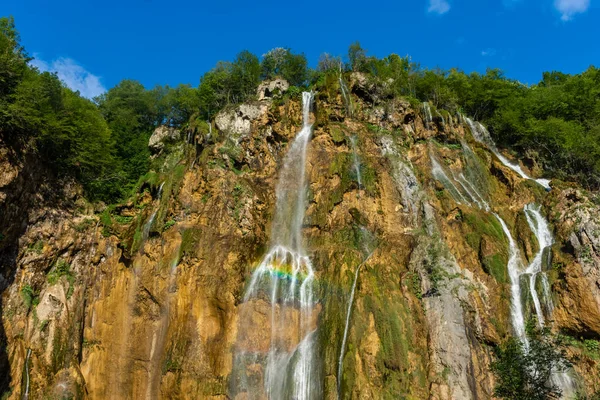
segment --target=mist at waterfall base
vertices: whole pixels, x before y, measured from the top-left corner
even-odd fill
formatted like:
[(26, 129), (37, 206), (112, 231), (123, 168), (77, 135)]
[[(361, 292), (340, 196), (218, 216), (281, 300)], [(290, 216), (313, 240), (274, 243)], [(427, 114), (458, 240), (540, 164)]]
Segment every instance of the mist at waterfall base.
[[(305, 170), (307, 146), (311, 136), (310, 110), (313, 99), (312, 93), (303, 92), (303, 126), (290, 146), (281, 169), (276, 189), (276, 207), (269, 250), (253, 273), (241, 304), (231, 386), (231, 395), (245, 394), (247, 398), (294, 399), (303, 400), (321, 398), (320, 375), (320, 363), (317, 359), (316, 343), (317, 319), (320, 308), (314, 297), (315, 276), (311, 262), (302, 245), (302, 227), (306, 206), (306, 193)], [(268, 316), (268, 320), (257, 320), (255, 313), (262, 311)], [(267, 338), (267, 340), (259, 338), (257, 334)]]

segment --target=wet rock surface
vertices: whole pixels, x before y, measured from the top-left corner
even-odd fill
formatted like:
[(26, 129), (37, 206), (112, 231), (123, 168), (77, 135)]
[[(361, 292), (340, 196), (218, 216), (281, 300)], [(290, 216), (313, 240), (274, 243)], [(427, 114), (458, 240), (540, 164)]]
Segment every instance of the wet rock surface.
[[(80, 398), (229, 398), (236, 345), (265, 354), (271, 342), (271, 305), (260, 297), (244, 303), (243, 298), (249, 278), (269, 247), (275, 206), (275, 190), (285, 154), (302, 124), (301, 101), (285, 95), (286, 81), (264, 83), (259, 92), (266, 100), (225, 109), (216, 115), (214, 137), (198, 152), (188, 144), (167, 170), (129, 205), (98, 213), (82, 199), (80, 189), (62, 181), (60, 202), (53, 201), (53, 189), (32, 183), (44, 181), (44, 170), (33, 167), (27, 158), (0, 157), (0, 219), (3, 223), (1, 250), (2, 326), (0, 337), (6, 344), (0, 363), (8, 399), (22, 398), (26, 375), (30, 379), (29, 398), (52, 396)], [(318, 96), (311, 119), (315, 124), (306, 159), (307, 205), (302, 230), (306, 248), (315, 268), (317, 300), (310, 322), (316, 332), (323, 398), (343, 398), (492, 399), (494, 379), (489, 369), (494, 347), (511, 334), (509, 281), (506, 275), (507, 242), (491, 214), (471, 202), (460, 202), (431, 174), (432, 153), (449, 175), (468, 170), (462, 140), (470, 144), (483, 172), (479, 178), (492, 210), (506, 220), (526, 261), (538, 250), (522, 214), (525, 204), (541, 203), (556, 236), (548, 273), (555, 305), (550, 322), (551, 329), (572, 335), (576, 341), (600, 338), (600, 228), (597, 217), (600, 207), (592, 194), (559, 182), (547, 193), (502, 165), (489, 151), (474, 140), (459, 119), (444, 117), (444, 123), (427, 124), (420, 111), (404, 101), (385, 98), (384, 92), (357, 74), (350, 84), (355, 112), (347, 117), (342, 96)], [(574, 371), (589, 393), (598, 388), (597, 361), (573, 341)], [(376, 238), (370, 257), (359, 270), (341, 377), (337, 372), (347, 307), (357, 265), (364, 261), (364, 230)], [(292, 324), (276, 340), (293, 350), (301, 338)], [(181, 136), (165, 127), (152, 143), (159, 154), (165, 139), (180, 143)], [(361, 185), (357, 180), (353, 151), (360, 162)], [(286, 320), (299, 319), (297, 311), (286, 309)], [(264, 373), (257, 361), (254, 372), (259, 381)], [(527, 315), (533, 315), (533, 305), (528, 301), (524, 307)], [(239, 326), (253, 326), (245, 332), (237, 332)], [(0, 143), (3, 155), (11, 151)]]

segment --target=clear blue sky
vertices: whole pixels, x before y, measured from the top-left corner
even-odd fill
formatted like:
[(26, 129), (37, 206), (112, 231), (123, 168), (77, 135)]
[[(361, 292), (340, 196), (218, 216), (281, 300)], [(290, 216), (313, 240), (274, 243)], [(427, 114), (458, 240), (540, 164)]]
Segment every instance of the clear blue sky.
[(290, 47), (294, 52), (305, 52), (311, 66), (315, 66), (321, 52), (345, 56), (349, 44), (358, 40), (369, 53), (380, 57), (393, 53), (409, 55), (423, 66), (448, 68), (458, 67), (466, 71), (484, 71), (487, 66), (502, 68), (508, 76), (527, 83), (537, 82), (544, 70), (559, 70), (570, 73), (582, 72), (591, 64), (600, 65), (600, 13), (599, 0), (443, 0), (379, 1), (271, 1), (243, 2), (235, 0), (197, 1), (119, 0), (84, 1), (66, 0), (6, 0), (0, 9), (2, 15), (13, 15), (27, 51), (38, 58), (37, 64), (42, 68), (59, 70), (67, 83), (93, 95), (104, 88), (109, 88), (125, 78), (137, 79), (145, 85), (189, 83), (197, 86), (200, 76), (220, 60), (232, 60), (239, 51), (247, 49), (260, 56), (273, 47)]

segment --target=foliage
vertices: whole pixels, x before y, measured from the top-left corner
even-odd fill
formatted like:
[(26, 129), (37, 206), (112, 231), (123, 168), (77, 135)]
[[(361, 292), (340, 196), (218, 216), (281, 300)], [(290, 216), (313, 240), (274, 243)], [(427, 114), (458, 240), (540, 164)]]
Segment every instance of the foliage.
[(500, 145), (510, 146), (519, 153), (526, 153), (536, 159), (550, 176), (561, 179), (575, 179), (591, 189), (600, 189), (600, 70), (592, 66), (582, 73), (573, 75), (556, 72), (545, 72), (538, 84), (528, 86), (508, 78), (498, 69), (489, 69), (483, 74), (475, 72), (468, 74), (457, 69), (444, 70), (422, 68), (408, 57), (400, 57), (394, 54), (381, 59), (370, 57), (357, 41), (349, 47), (347, 69), (365, 73), (371, 81), (375, 83), (386, 97), (402, 96), (430, 102), (434, 107), (452, 112), (461, 112), (487, 125), (492, 135)]
[(201, 115), (206, 118), (210, 118), (228, 104), (243, 102), (253, 96), (259, 83), (261, 72), (261, 66), (257, 57), (248, 51), (243, 51), (237, 55), (234, 63), (226, 62), (219, 62), (215, 68), (205, 74), (201, 79), (200, 85), (198, 89), (199, 103)]
[(37, 294), (33, 288), (28, 284), (27, 284), (22, 287), (20, 292), (25, 306), (28, 311), (32, 306), (36, 306), (39, 301)]
[(291, 86), (304, 86), (309, 76), (307, 59), (304, 54), (293, 54), (290, 49), (284, 48), (275, 48), (264, 54), (261, 64), (262, 73), (261, 76), (262, 79), (271, 79), (280, 76), (288, 81)]
[(562, 348), (562, 343), (556, 338), (551, 337), (547, 330), (532, 332), (529, 342), (529, 350), (523, 344), (515, 338), (511, 337), (496, 349), (496, 360), (492, 363), (491, 368), (497, 379), (494, 395), (499, 398), (520, 400), (519, 399), (539, 400), (553, 398), (560, 398), (561, 392), (558, 386), (551, 382), (551, 375), (555, 372), (564, 372), (569, 365)]
[(386, 101), (401, 96), (412, 102), (428, 101), (441, 112), (461, 112), (485, 123), (500, 145), (510, 145), (515, 151), (533, 157), (551, 178), (576, 179), (592, 190), (600, 187), (600, 71), (593, 66), (581, 74), (571, 75), (558, 72), (545, 72), (539, 84), (528, 86), (507, 78), (497, 69), (489, 69), (484, 73), (466, 73), (457, 69), (445, 70), (423, 68), (409, 58), (393, 54), (382, 58), (372, 57), (357, 41), (350, 46), (343, 72), (340, 57), (323, 54), (316, 70), (310, 70), (304, 53), (294, 53), (288, 48), (275, 48), (263, 55), (262, 60), (248, 51), (241, 51), (233, 61), (222, 61), (201, 77), (199, 85), (157, 86), (149, 90), (135, 80), (124, 80), (91, 102), (65, 86), (54, 73), (42, 72), (28, 64), (31, 59), (21, 44), (13, 17), (0, 19), (0, 139), (16, 148), (32, 147), (58, 177), (69, 176), (81, 183), (89, 199), (113, 203), (129, 196), (150, 167), (149, 137), (158, 125), (197, 128), (198, 122), (209, 120), (224, 107), (253, 99), (260, 80), (282, 77), (292, 85), (287, 98), (297, 99), (302, 89), (310, 84), (318, 88), (322, 95), (336, 96), (339, 91), (339, 80), (346, 71), (364, 72), (371, 87), (377, 88), (377, 101)]

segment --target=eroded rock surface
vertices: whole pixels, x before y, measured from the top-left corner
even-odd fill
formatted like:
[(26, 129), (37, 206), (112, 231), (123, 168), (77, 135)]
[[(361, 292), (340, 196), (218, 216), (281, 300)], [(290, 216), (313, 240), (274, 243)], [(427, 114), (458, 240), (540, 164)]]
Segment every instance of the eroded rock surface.
[[(548, 274), (555, 308), (547, 311), (550, 328), (572, 336), (569, 351), (575, 357), (574, 372), (588, 394), (598, 389), (597, 361), (581, 341), (600, 339), (600, 232), (597, 196), (558, 182), (549, 194), (502, 165), (488, 150), (473, 140), (460, 118), (439, 113), (438, 121), (430, 124), (407, 101), (386, 98), (384, 89), (353, 73), (351, 87), (354, 112), (349, 118), (341, 94), (318, 93), (311, 121), (315, 122), (306, 163), (307, 207), (302, 234), (315, 271), (319, 299), (310, 323), (317, 328), (320, 386), (325, 399), (341, 398), (492, 399), (494, 378), (489, 369), (494, 347), (511, 334), (509, 279), (506, 272), (508, 244), (491, 211), (502, 217), (518, 242), (523, 259), (530, 260), (538, 247), (522, 211), (526, 203), (539, 202), (553, 227), (555, 238)], [(0, 240), (2, 328), (0, 337), (6, 344), (0, 363), (9, 399), (21, 398), (29, 378), (29, 398), (64, 397), (101, 399), (112, 398), (229, 398), (236, 343), (264, 355), (271, 341), (271, 306), (266, 298), (242, 302), (248, 279), (268, 248), (275, 203), (275, 188), (282, 160), (302, 121), (301, 102), (286, 94), (287, 82), (278, 80), (261, 84), (258, 101), (222, 110), (215, 118), (216, 132), (199, 148), (184, 142), (176, 129), (159, 127), (148, 143), (165, 163), (129, 202), (113, 208), (98, 208), (86, 202), (75, 184), (61, 181), (61, 201), (54, 201), (50, 184), (43, 186), (44, 173), (26, 158), (10, 159), (8, 146), (0, 146), (0, 211), (4, 239)], [(484, 197), (477, 202), (459, 199), (432, 174), (432, 158), (452, 177), (477, 165), (475, 177)], [(298, 330), (291, 326), (276, 338), (292, 350), (299, 344)], [(358, 276), (349, 326), (344, 322), (354, 276)], [(342, 338), (347, 327), (347, 345), (341, 355), (342, 373), (338, 376)], [(534, 315), (533, 305), (526, 299), (524, 306), (527, 317)], [(164, 141), (172, 141), (174, 150), (169, 154)], [(238, 332), (238, 326), (253, 326), (248, 332)], [(256, 362), (256, 379), (264, 373)], [(298, 319), (292, 309), (287, 319)]]

